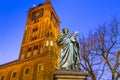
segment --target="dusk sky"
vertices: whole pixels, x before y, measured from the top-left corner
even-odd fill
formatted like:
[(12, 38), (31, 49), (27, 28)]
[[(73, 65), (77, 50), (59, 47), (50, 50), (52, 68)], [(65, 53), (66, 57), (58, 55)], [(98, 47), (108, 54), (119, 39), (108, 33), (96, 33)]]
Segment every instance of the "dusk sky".
[[(87, 34), (88, 31), (96, 28), (101, 24), (110, 22), (115, 15), (120, 21), (120, 0), (51, 0), (51, 2), (56, 12), (60, 19), (61, 23), (60, 25), (61, 29), (64, 27), (68, 27), (71, 34), (74, 31), (78, 31), (80, 36), (80, 34)], [(1, 0), (0, 9), (0, 64), (3, 64), (17, 59), (19, 55), (21, 44), (25, 27), (26, 21), (27, 16), (29, 8), (30, 8), (34, 5), (37, 5), (45, 2), (45, 0)]]

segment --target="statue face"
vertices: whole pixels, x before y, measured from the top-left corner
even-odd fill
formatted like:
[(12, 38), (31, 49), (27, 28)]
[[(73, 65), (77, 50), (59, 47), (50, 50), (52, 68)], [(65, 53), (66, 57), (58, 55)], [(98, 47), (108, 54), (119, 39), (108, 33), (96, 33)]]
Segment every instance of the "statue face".
[(63, 31), (64, 34), (67, 34), (68, 33), (68, 29), (66, 28), (64, 28)]

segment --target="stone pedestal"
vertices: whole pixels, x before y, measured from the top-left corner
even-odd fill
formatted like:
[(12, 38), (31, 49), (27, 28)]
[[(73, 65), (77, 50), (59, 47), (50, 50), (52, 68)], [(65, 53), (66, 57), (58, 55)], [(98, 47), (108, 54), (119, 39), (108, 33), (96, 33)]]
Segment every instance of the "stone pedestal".
[(58, 70), (54, 72), (54, 79), (52, 80), (86, 80), (87, 74), (83, 73), (80, 71), (72, 71), (62, 70)]

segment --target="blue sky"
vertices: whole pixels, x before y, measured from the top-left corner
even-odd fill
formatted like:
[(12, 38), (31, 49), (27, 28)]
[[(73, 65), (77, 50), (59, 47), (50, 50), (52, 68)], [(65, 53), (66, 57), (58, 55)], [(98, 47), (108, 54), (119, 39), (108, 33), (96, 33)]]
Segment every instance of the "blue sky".
[[(68, 27), (70, 31), (70, 33), (77, 30), (79, 32), (79, 36), (81, 34), (86, 34), (89, 30), (93, 30), (94, 29), (99, 25), (101, 24), (110, 22), (115, 15), (119, 20), (120, 18), (120, 1), (118, 0), (51, 0), (53, 6), (56, 12), (60, 19), (61, 23), (60, 28), (61, 26), (61, 30), (64, 27)], [(25, 26), (26, 23), (27, 13), (29, 9), (30, 8), (31, 8), (33, 4), (37, 5), (46, 1), (44, 0), (1, 0), (0, 9), (0, 64), (3, 64), (14, 60), (18, 58), (22, 40)]]

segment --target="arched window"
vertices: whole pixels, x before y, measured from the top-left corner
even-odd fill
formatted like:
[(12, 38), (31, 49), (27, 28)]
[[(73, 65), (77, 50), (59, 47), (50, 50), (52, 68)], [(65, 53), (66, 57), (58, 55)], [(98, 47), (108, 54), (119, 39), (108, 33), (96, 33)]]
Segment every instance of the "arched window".
[(43, 71), (44, 70), (44, 66), (42, 64), (38, 64), (38, 72)]

